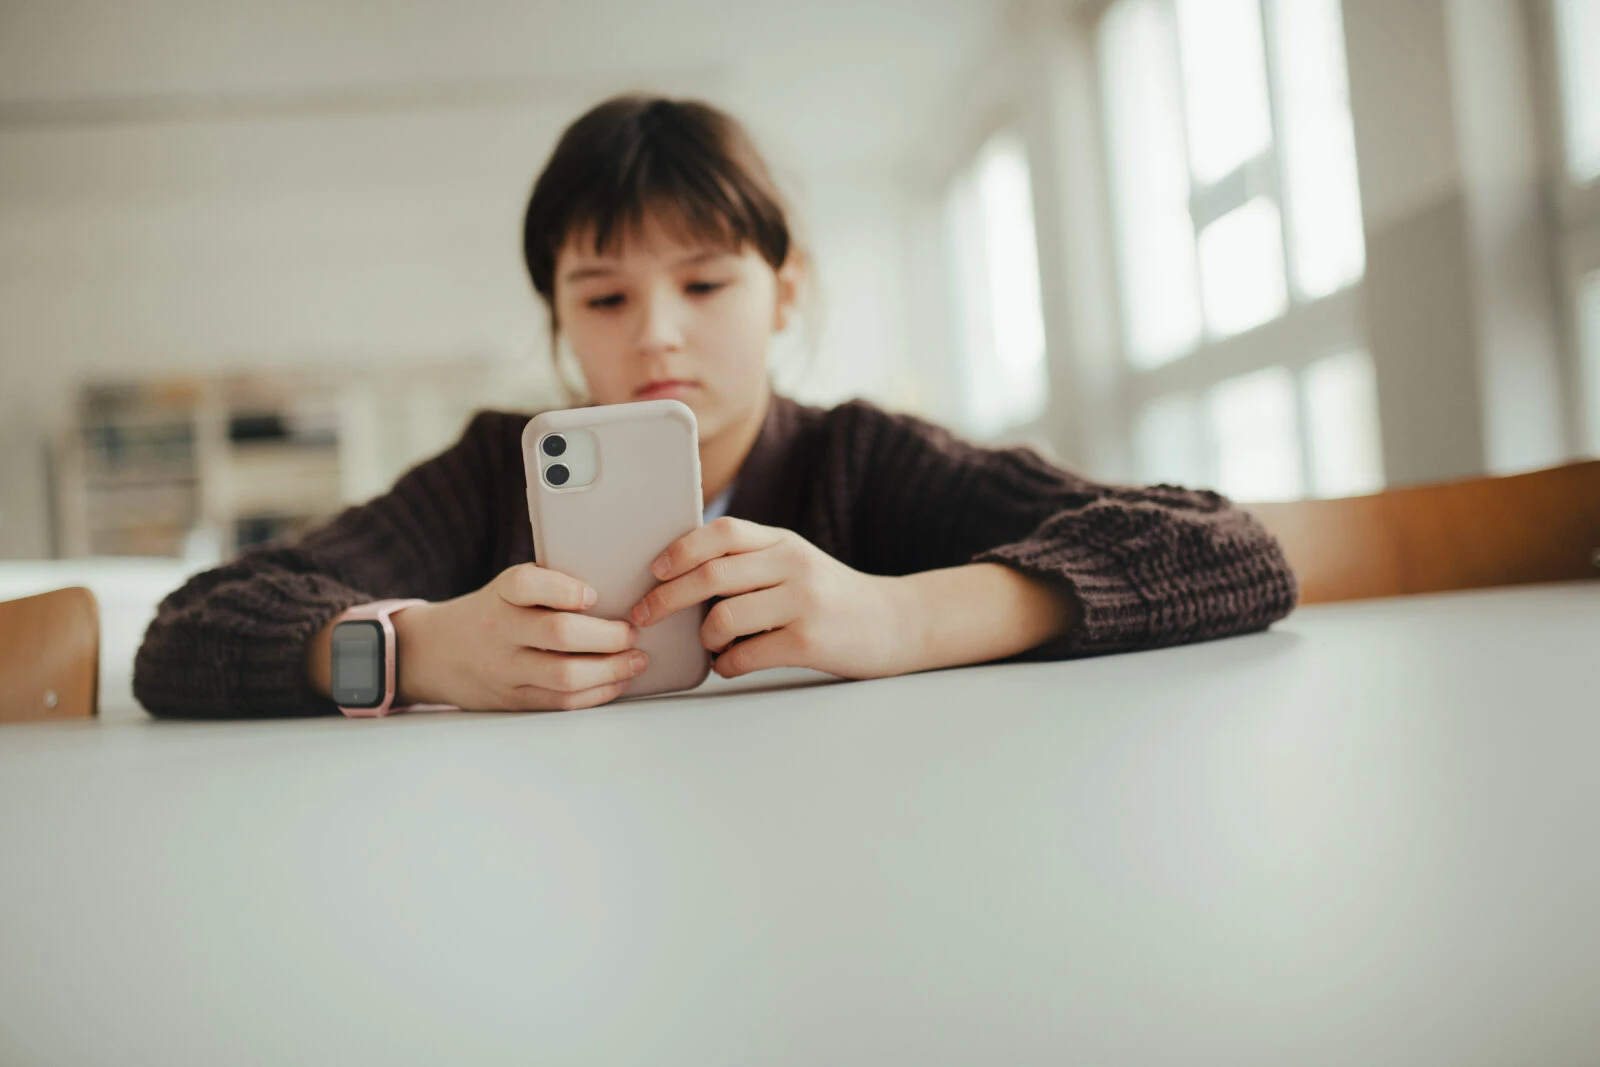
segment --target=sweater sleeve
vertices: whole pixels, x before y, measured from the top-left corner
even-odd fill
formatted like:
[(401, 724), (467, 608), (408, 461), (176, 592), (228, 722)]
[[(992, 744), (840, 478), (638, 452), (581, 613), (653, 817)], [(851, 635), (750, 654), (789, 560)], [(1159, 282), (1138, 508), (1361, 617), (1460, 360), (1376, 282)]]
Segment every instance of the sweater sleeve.
[(507, 417), (485, 412), (476, 415), (456, 445), (405, 473), (388, 493), (348, 509), (294, 543), (251, 550), (225, 565), (195, 576), (161, 603), (136, 657), (133, 686), (140, 703), (155, 716), (186, 718), (279, 717), (338, 713), (334, 704), (313, 690), (306, 677), (305, 656), (308, 640), (335, 615), (355, 604), (390, 598), (447, 599), (479, 587), (488, 580), (492, 512), (499, 485), (497, 430)]
[(1065, 633), (1014, 658), (1044, 660), (1175, 645), (1260, 630), (1288, 614), (1297, 602), (1297, 582), (1278, 543), (1255, 518), (1215, 492), (1164, 485), (1137, 487), (1095, 482), (1055, 466), (1028, 448), (986, 449), (962, 440), (935, 424), (854, 401), (835, 410), (858, 466), (855, 507), (861, 518), (852, 534), (861, 562), (880, 573), (905, 573), (980, 562), (998, 562), (1063, 591), (1080, 606), (1074, 623)]

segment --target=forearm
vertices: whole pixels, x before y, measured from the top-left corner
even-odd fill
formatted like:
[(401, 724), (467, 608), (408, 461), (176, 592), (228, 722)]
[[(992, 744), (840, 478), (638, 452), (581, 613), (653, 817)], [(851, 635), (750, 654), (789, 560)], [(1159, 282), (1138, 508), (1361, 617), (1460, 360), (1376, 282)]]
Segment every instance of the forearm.
[(338, 620), (336, 616), (315, 632), (306, 648), (306, 673), (309, 684), (320, 696), (331, 699), (331, 633)]
[(978, 563), (914, 574), (895, 579), (906, 623), (905, 673), (996, 660), (1020, 653), (1061, 635), (1077, 620), (1078, 606), (1069, 594), (998, 563)]

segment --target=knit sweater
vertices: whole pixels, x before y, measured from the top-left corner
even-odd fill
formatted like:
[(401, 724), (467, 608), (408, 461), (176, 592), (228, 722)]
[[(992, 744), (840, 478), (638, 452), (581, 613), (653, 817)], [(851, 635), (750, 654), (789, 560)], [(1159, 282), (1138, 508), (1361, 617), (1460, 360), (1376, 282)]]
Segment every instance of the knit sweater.
[[(1050, 585), (1077, 602), (1069, 630), (1011, 659), (1048, 660), (1166, 646), (1261, 630), (1293, 609), (1298, 586), (1277, 542), (1255, 519), (1213, 491), (1101, 484), (1057, 467), (1027, 448), (980, 448), (929, 422), (858, 401), (823, 410), (776, 395), (738, 476), (727, 514), (765, 525), (788, 528), (853, 569), (894, 576), (976, 562), (997, 562)], [(520, 439), (528, 414), (479, 412), (452, 448), (404, 473), (391, 490), (332, 519), (293, 543), (263, 546), (191, 579), (162, 602), (135, 660), (134, 691), (143, 706), (158, 716), (197, 718), (297, 716), (338, 712), (306, 679), (307, 642), (331, 619), (349, 606), (386, 598), (448, 599), (482, 587), (507, 566), (534, 560)]]

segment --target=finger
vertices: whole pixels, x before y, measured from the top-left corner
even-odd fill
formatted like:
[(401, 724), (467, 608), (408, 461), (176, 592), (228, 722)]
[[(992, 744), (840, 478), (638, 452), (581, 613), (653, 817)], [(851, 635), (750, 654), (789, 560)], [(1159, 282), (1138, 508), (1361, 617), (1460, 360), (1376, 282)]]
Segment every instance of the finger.
[(597, 596), (594, 590), (578, 579), (534, 563), (524, 563), (507, 568), (496, 577), (493, 584), (498, 595), (508, 603), (523, 607), (543, 607), (566, 611), (581, 611), (593, 606)]
[(650, 659), (642, 650), (636, 650), (610, 655), (585, 655), (523, 650), (515, 663), (516, 681), (519, 687), (531, 686), (563, 693), (575, 693), (595, 687), (629, 680), (645, 669)]
[(666, 581), (687, 572), (713, 558), (724, 555), (754, 551), (777, 543), (788, 531), (726, 516), (722, 516), (686, 534), (665, 549), (652, 565), (652, 572), (658, 580)]
[(785, 627), (750, 638), (733, 645), (717, 657), (713, 668), (724, 678), (733, 678), (759, 670), (787, 666), (801, 667), (810, 666), (807, 660), (808, 648), (793, 626)]
[(631, 613), (632, 620), (640, 626), (655, 624), (683, 609), (716, 596), (731, 597), (781, 584), (789, 575), (788, 562), (780, 553), (762, 550), (712, 558), (692, 570), (658, 586), (643, 598)]
[(710, 609), (700, 631), (703, 646), (711, 652), (720, 654), (738, 638), (777, 629), (790, 623), (798, 616), (798, 607), (788, 586), (780, 585), (719, 601)]
[(518, 613), (517, 640), (523, 647), (554, 652), (579, 653), (615, 653), (624, 651), (636, 645), (637, 630), (628, 622), (563, 611), (530, 609)]
[(527, 711), (544, 711), (573, 710), (598, 706), (615, 699), (626, 692), (629, 683), (625, 681), (596, 687), (576, 692), (560, 692), (532, 686), (521, 687), (515, 692), (512, 710)]

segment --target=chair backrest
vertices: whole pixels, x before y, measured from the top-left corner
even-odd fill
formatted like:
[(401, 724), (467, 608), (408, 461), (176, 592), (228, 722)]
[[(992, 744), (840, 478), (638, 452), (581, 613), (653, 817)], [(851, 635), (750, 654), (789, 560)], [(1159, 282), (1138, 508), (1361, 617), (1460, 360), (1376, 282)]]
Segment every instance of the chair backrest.
[(1302, 603), (1356, 599), (1600, 576), (1600, 459), (1522, 474), (1395, 489), (1364, 497), (1248, 505), (1249, 509), (1278, 537), (1300, 581)]
[(97, 714), (99, 645), (99, 616), (97, 602), (88, 588), (73, 587), (0, 603), (0, 723), (93, 717)]

